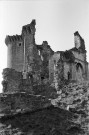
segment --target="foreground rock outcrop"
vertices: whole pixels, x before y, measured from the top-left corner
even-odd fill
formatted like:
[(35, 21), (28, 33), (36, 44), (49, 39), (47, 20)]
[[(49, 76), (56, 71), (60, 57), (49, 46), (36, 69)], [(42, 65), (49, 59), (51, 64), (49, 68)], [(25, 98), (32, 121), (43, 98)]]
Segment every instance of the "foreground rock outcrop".
[(82, 133), (82, 130), (80, 129), (80, 125), (73, 122), (72, 121), (73, 117), (74, 117), (73, 113), (70, 112), (53, 106), (49, 106), (49, 107), (44, 108), (36, 110), (36, 111), (31, 112), (27, 112), (23, 114), (19, 113), (19, 114), (13, 116), (5, 117), (1, 118), (1, 123), (4, 125), (0, 128), (2, 128), (2, 132), (0, 133), (15, 135), (47, 135), (76, 135), (74, 134), (79, 135), (77, 134)]

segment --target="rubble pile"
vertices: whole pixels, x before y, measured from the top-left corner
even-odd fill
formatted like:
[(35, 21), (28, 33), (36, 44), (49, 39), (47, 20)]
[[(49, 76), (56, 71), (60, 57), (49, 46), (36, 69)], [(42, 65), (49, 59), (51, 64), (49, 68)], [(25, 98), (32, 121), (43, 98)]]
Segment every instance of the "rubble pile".
[(62, 108), (63, 109), (67, 110), (75, 114), (76, 116), (73, 121), (77, 123), (78, 124), (80, 124), (82, 129), (85, 131), (85, 135), (87, 135), (89, 132), (89, 82), (84, 82), (82, 83), (71, 83), (67, 85), (63, 86), (63, 88), (62, 88), (57, 92), (58, 94), (58, 98), (57, 98), (53, 100), (52, 101), (53, 104), (57, 106)]

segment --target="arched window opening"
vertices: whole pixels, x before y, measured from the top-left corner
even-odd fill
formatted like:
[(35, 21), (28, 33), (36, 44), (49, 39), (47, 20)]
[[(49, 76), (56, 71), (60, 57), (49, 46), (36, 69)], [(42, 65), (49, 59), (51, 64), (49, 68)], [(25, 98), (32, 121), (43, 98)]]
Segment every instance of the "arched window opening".
[(83, 72), (83, 68), (81, 64), (79, 63), (77, 63), (76, 68), (77, 71), (81, 69)]
[(83, 76), (84, 78), (83, 73), (83, 67), (81, 63), (77, 63), (76, 66), (76, 79), (80, 81), (81, 80), (83, 80)]

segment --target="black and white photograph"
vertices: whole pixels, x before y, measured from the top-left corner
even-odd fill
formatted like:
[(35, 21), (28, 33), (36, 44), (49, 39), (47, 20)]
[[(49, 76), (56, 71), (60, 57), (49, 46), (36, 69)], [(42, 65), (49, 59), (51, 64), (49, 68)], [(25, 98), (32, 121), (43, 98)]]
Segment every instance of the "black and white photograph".
[(89, 135), (89, 0), (0, 0), (0, 135)]

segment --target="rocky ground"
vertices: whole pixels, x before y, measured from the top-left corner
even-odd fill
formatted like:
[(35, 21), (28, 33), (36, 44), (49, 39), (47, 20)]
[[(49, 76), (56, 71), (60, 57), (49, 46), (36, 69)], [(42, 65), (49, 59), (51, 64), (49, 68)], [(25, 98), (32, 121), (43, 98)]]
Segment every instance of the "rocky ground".
[(27, 113), (15, 115), (12, 117), (5, 117), (1, 119), (2, 127), (3, 127), (1, 133), (4, 133), (5, 135), (9, 134), (18, 135), (72, 135), (78, 135), (78, 133), (82, 133), (82, 130), (80, 130), (80, 125), (73, 122), (72, 123), (73, 116), (74, 115), (70, 112), (60, 109), (56, 107), (51, 106), (43, 109), (40, 109), (36, 111), (29, 113), (29, 112)]
[(65, 85), (57, 92), (59, 96), (56, 99), (52, 100), (52, 103), (57, 106), (59, 106), (64, 109), (67, 110), (68, 110), (74, 114), (76, 115), (76, 117), (73, 121), (80, 124), (82, 129), (83, 129), (85, 133), (82, 134), (87, 135), (89, 134), (89, 82), (84, 82), (82, 83), (71, 83), (67, 85)]
[[(35, 98), (38, 100), (35, 100), (35, 105), (36, 109), (31, 110), (27, 112), (21, 112), (17, 113), (13, 116), (11, 115), (7, 117), (8, 116), (1, 117), (0, 120), (0, 135), (89, 135), (89, 91), (89, 84), (88, 82), (84, 82), (82, 83), (71, 83), (67, 85), (65, 85), (60, 89), (57, 92), (57, 94), (55, 94), (55, 99), (53, 95), (53, 99), (52, 97), (52, 93), (48, 92), (49, 94), (45, 93), (46, 92), (41, 93), (42, 96), (45, 96), (47, 94), (47, 96), (48, 98), (49, 99), (41, 98)], [(41, 104), (41, 106), (39, 109), (40, 102), (38, 103), (40, 100), (45, 103)], [(33, 103), (31, 105), (34, 105), (34, 101)], [(30, 105), (30, 100), (29, 99), (29, 103)], [(49, 96), (48, 95), (50, 95), (51, 93), (51, 96)], [(46, 107), (45, 105), (46, 102)]]

